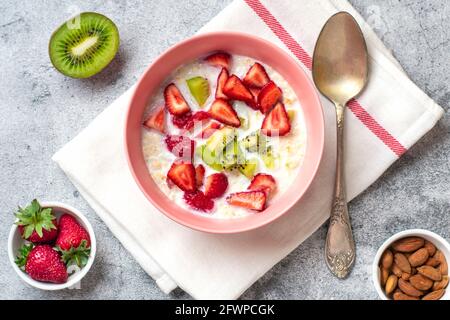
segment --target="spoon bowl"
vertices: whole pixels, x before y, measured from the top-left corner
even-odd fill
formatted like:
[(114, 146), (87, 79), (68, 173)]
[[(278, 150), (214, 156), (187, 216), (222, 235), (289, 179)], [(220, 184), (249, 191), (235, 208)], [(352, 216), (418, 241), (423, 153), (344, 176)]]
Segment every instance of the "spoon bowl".
[(348, 101), (359, 93), (364, 87), (367, 81), (368, 71), (368, 58), (366, 45), (363, 34), (354, 18), (349, 14), (345, 12), (339, 12), (330, 18), (323, 28), (315, 47), (313, 63), (313, 79), (319, 91), (333, 102), (345, 105)]

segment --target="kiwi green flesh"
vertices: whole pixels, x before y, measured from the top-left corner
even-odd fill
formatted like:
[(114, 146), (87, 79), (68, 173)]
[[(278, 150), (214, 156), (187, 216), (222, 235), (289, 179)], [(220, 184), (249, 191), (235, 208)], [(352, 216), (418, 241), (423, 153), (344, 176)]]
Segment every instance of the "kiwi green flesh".
[[(245, 176), (250, 179), (254, 176), (258, 166), (258, 161), (254, 158), (246, 159), (242, 149), (246, 145), (243, 145), (243, 141), (238, 141), (236, 132), (234, 128), (226, 127), (217, 131), (209, 138), (205, 145), (196, 148), (196, 152), (202, 159), (204, 163), (214, 170), (219, 171), (238, 171)], [(256, 132), (249, 136), (258, 138), (259, 134), (260, 133)], [(261, 143), (261, 139), (256, 139)], [(264, 149), (266, 154), (268, 150)]]
[(189, 89), (191, 93), (201, 108), (204, 105), (210, 94), (209, 83), (207, 79), (199, 76), (186, 80)]
[(265, 152), (261, 153), (261, 157), (265, 165), (268, 169), (274, 169), (275, 165), (275, 157), (271, 146), (269, 146), (266, 150)]
[(254, 152), (263, 153), (267, 148), (267, 143), (268, 143), (267, 139), (263, 136), (259, 130), (252, 133), (245, 137), (240, 141), (240, 145), (248, 151), (250, 152)]
[(254, 175), (256, 171), (258, 164), (257, 160), (255, 159), (248, 159), (243, 163), (238, 165), (238, 169), (240, 172), (242, 174), (248, 178), (249, 179), (253, 178)]
[(214, 150), (210, 150), (206, 145), (202, 145), (204, 146), (201, 146), (201, 155), (202, 159), (204, 162), (206, 164), (214, 170), (218, 171), (222, 171), (223, 167), (220, 162), (220, 156), (216, 155), (216, 151)]
[(114, 23), (109, 19), (101, 14), (90, 12), (85, 12), (80, 14), (79, 19), (79, 24), (77, 24), (77, 18), (67, 21), (54, 32), (50, 40), (49, 49), (50, 58), (52, 63), (56, 69), (65, 75), (76, 78), (87, 78), (99, 72), (109, 64), (116, 54), (119, 46), (119, 35), (118, 30)]

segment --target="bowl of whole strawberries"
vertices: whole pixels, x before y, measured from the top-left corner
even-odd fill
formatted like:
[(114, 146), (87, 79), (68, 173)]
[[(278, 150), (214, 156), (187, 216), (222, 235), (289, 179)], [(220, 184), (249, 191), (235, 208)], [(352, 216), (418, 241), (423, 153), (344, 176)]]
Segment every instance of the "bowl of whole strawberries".
[(400, 232), (387, 239), (379, 249), (375, 257), (373, 265), (373, 279), (376, 290), (382, 300), (450, 300), (450, 291), (446, 290), (449, 282), (448, 273), (448, 262), (450, 258), (450, 245), (445, 239), (434, 233), (426, 230), (418, 229), (413, 229)]
[(71, 206), (57, 202), (45, 202), (39, 203), (36, 199), (24, 208), (19, 207), (15, 215), (17, 219), (10, 232), (8, 242), (8, 251), (10, 262), (20, 278), (33, 287), (46, 290), (57, 290), (67, 288), (76, 284), (86, 275), (93, 263), (96, 251), (96, 241), (92, 226), (83, 214)]

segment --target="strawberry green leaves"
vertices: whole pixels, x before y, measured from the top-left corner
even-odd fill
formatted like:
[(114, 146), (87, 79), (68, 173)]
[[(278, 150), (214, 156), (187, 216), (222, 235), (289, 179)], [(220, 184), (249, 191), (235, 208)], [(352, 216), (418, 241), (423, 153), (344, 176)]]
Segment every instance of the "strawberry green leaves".
[(32, 234), (34, 230), (41, 239), (44, 235), (43, 230), (51, 231), (53, 229), (57, 230), (54, 223), (55, 217), (52, 212), (52, 208), (42, 208), (38, 201), (35, 198), (31, 203), (31, 204), (24, 208), (19, 207), (18, 211), (15, 215), (18, 220), (16, 223), (23, 231), (22, 235), (24, 239), (28, 239)]
[(76, 265), (81, 268), (82, 268), (87, 264), (90, 254), (90, 249), (86, 240), (82, 240), (79, 246), (75, 248), (76, 247), (72, 247), (68, 250), (63, 250), (58, 247), (57, 246), (57, 250), (61, 252), (63, 261), (66, 265), (67, 267), (71, 265)]
[(26, 264), (28, 256), (32, 249), (33, 249), (34, 245), (30, 243), (31, 244), (25, 244), (19, 249), (18, 254), (16, 258), (15, 262), (18, 267), (23, 270)]

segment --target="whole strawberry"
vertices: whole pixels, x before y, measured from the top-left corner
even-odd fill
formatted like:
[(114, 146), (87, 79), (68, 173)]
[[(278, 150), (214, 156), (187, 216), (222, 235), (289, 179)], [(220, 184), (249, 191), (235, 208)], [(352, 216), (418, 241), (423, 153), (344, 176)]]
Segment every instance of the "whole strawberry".
[(52, 213), (52, 208), (42, 208), (38, 201), (34, 199), (31, 204), (24, 208), (19, 207), (18, 212), (15, 214), (17, 219), (18, 219), (16, 223), (23, 238), (34, 243), (48, 243), (53, 241), (56, 237), (58, 232), (57, 225), (57, 221), (55, 217)]
[(16, 260), (16, 264), (21, 268), (24, 268), (26, 273), (33, 279), (44, 282), (59, 283), (64, 283), (68, 280), (68, 275), (66, 267), (61, 258), (60, 254), (49, 245), (41, 244), (35, 246), (31, 245), (25, 245), (20, 249), (20, 253)]
[(90, 247), (90, 238), (89, 234), (84, 227), (82, 227), (74, 217), (69, 214), (64, 214), (60, 217), (59, 224), (59, 232), (58, 236), (56, 240), (56, 245), (62, 250), (68, 250), (72, 247), (76, 248), (81, 245), (82, 240), (86, 240), (86, 247)]
[(67, 265), (76, 264), (80, 267), (84, 267), (88, 260), (90, 253), (90, 236), (86, 229), (80, 225), (74, 217), (68, 214), (64, 214), (60, 217), (59, 224), (59, 233), (55, 244), (57, 248), (62, 254), (62, 258)]

